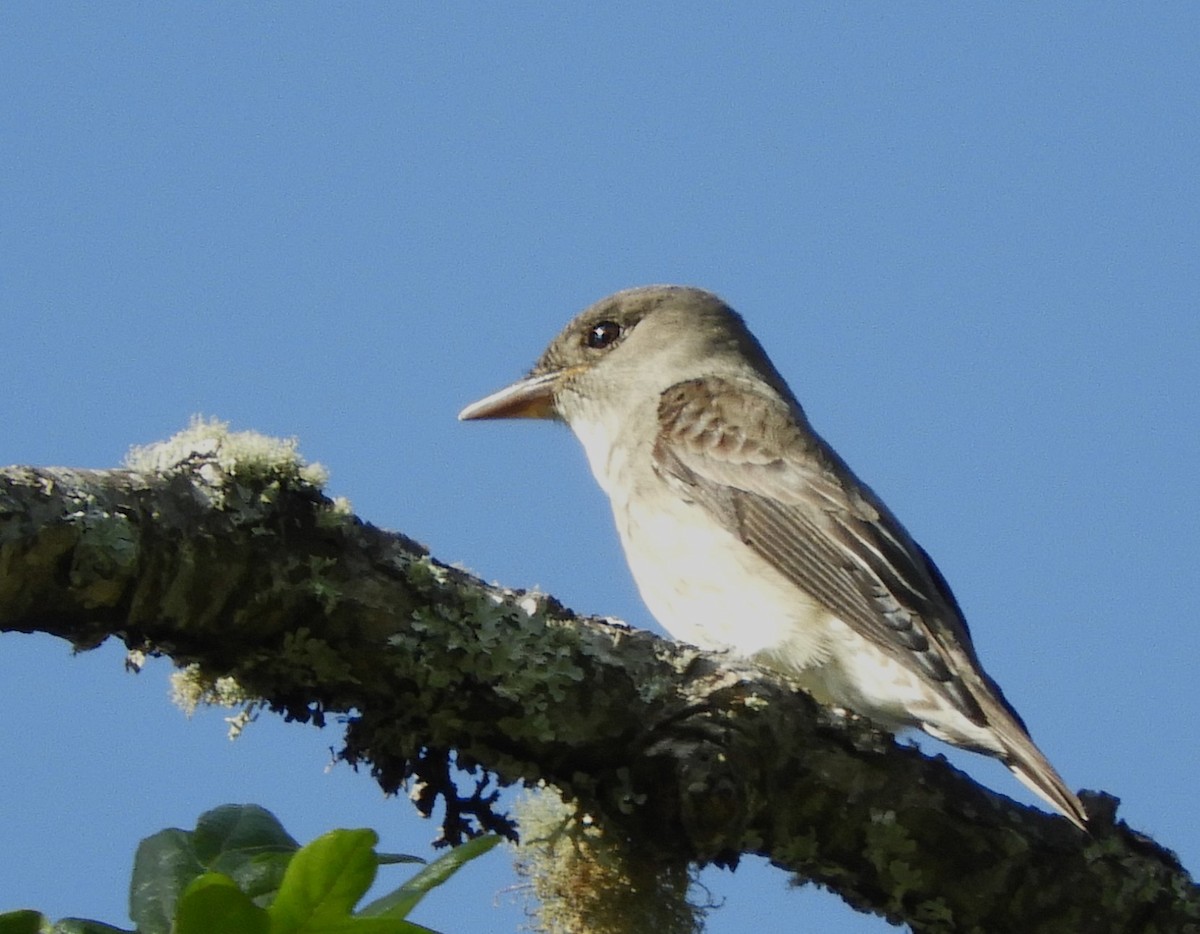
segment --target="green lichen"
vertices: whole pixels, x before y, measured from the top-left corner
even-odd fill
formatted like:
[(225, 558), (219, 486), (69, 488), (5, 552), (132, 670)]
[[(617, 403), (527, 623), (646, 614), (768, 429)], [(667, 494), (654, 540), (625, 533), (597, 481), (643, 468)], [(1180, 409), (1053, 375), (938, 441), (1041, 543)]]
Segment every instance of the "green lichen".
[(137, 528), (125, 516), (91, 508), (70, 518), (81, 527), (77, 544), (73, 552), (70, 573), (71, 584), (80, 591), (82, 604), (91, 608), (110, 605), (121, 597), (129, 578), (137, 570), (140, 540)]
[(337, 559), (311, 556), (308, 559), (308, 568), (309, 574), (305, 579), (304, 587), (316, 598), (325, 613), (332, 613), (341, 601), (343, 591), (341, 586), (328, 572), (338, 567)]
[[(429, 664), (414, 674), (420, 686), (445, 687), (459, 678), (488, 684), (497, 695), (513, 702), (514, 715), (500, 718), (500, 729), (541, 741), (563, 736), (563, 722), (554, 707), (573, 693), (572, 687), (586, 676), (578, 661), (581, 647), (578, 632), (549, 618), (544, 595), (529, 593), (521, 595), (486, 592), (456, 585), (450, 570), (426, 558), (416, 558), (407, 567), (409, 583), (419, 590), (430, 589), (442, 594), (453, 592), (455, 599), (432, 599), (415, 610), (406, 631), (392, 635), (390, 642), (412, 654), (429, 659)], [(574, 725), (586, 736), (587, 723)]]
[(316, 636), (305, 626), (284, 635), (280, 649), (279, 660), (291, 680), (300, 685), (323, 686), (358, 682), (354, 667), (344, 655), (322, 638)]

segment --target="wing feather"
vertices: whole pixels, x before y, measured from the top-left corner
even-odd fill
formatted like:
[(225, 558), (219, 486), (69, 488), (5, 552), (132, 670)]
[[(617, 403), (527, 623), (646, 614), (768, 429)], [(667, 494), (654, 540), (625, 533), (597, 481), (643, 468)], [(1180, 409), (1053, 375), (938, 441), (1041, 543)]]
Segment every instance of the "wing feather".
[[(659, 430), (653, 452), (655, 470), (682, 494), (703, 507), (802, 590), (890, 656), (908, 664), (970, 721), (987, 730), (1003, 750), (998, 753), (1018, 778), (1060, 810), (1080, 828), (1087, 829), (1087, 811), (1031, 739), (1022, 720), (978, 662), (965, 621), (950, 588), (928, 555), (917, 545), (891, 513), (810, 428), (797, 402), (754, 381), (710, 377), (678, 383), (662, 394), (658, 410)], [(935, 723), (921, 723), (929, 732), (968, 747), (972, 742), (945, 734)], [(994, 746), (977, 746), (980, 751), (997, 754)]]
[(914, 666), (969, 718), (980, 725), (988, 722), (973, 691), (962, 682), (983, 683), (967, 629), (951, 593), (927, 557), (877, 499), (809, 428), (795, 405), (755, 388), (718, 377), (678, 383), (663, 394), (659, 408), (659, 433), (654, 451), (655, 467), (798, 586), (888, 654)]

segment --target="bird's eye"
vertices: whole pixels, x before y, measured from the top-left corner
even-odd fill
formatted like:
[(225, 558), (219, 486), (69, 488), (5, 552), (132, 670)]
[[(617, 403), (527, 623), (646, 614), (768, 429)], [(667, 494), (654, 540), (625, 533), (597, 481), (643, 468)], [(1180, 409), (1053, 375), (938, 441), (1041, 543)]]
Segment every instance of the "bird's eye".
[(596, 349), (603, 349), (612, 345), (622, 335), (622, 327), (615, 321), (602, 321), (591, 328), (586, 337), (586, 343), (589, 348)]

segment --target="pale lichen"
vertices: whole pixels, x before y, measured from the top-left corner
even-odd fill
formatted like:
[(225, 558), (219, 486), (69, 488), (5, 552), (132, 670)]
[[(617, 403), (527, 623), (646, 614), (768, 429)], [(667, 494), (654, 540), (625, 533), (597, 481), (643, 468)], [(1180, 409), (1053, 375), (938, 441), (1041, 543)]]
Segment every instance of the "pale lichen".
[(235, 678), (227, 676), (212, 678), (205, 676), (197, 665), (188, 665), (172, 674), (170, 681), (172, 702), (190, 718), (200, 706), (214, 706), (228, 708), (240, 708), (237, 713), (224, 719), (229, 726), (228, 735), (231, 740), (236, 739), (250, 722), (256, 718), (258, 710), (263, 704), (262, 700), (248, 694)]
[(524, 797), (517, 806), (523, 841), (513, 852), (517, 873), (529, 882), (528, 889), (536, 900), (530, 907), (532, 930), (538, 934), (591, 934), (695, 934), (703, 929), (704, 907), (691, 903), (687, 897), (695, 878), (687, 863), (655, 861), (643, 849), (605, 833), (590, 816), (564, 801), (556, 789), (544, 784)]
[(350, 500), (343, 496), (338, 496), (331, 499), (327, 508), (321, 511), (317, 518), (319, 526), (323, 528), (332, 528), (343, 522), (354, 518), (353, 506)]
[(204, 462), (197, 471), (207, 484), (218, 486), (227, 478), (269, 478), (300, 481), (320, 490), (328, 482), (328, 471), (318, 463), (309, 464), (298, 454), (298, 442), (296, 438), (280, 439), (252, 431), (231, 431), (227, 422), (194, 415), (187, 428), (164, 441), (131, 448), (125, 459), (125, 467), (134, 471), (162, 474), (195, 470), (197, 460)]

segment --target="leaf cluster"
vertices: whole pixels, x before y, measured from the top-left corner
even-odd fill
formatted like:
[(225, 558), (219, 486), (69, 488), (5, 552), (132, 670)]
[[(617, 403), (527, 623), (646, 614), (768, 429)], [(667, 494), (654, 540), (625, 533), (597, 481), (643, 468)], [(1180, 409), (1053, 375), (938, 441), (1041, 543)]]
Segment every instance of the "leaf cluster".
[(312, 934), (437, 934), (406, 918), (429, 891), (443, 883), (466, 863), (493, 848), (501, 839), (494, 835), (478, 837), (441, 856), (391, 892), (356, 911), (355, 907), (373, 884), (381, 864), (425, 862), (417, 856), (377, 853), (378, 834), (368, 829), (334, 829), (301, 848), (270, 812), (256, 805), (224, 805), (201, 815), (194, 830), (166, 829), (142, 840), (137, 850), (130, 890), (130, 916), (136, 927), (131, 931), (87, 919), (66, 919), (53, 923), (36, 911), (22, 910), (0, 914), (0, 934)]

